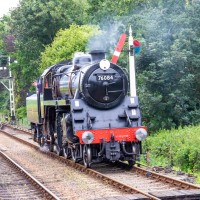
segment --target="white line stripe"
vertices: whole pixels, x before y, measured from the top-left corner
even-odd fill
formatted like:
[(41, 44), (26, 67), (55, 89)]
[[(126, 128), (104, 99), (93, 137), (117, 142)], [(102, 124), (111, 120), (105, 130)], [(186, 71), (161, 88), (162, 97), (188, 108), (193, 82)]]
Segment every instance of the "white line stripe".
[(115, 56), (119, 57), (120, 53), (121, 52), (115, 51), (114, 54)]

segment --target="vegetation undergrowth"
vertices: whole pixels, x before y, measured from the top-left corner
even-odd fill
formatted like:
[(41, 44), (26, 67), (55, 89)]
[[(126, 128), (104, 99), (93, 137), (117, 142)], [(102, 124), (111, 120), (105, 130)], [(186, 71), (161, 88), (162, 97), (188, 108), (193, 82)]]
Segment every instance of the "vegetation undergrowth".
[(28, 128), (29, 127), (29, 123), (27, 117), (26, 108), (27, 107), (23, 106), (19, 108), (18, 108), (16, 112), (17, 122), (16, 120), (17, 125), (18, 125)]
[(146, 161), (148, 165), (155, 166), (164, 166), (176, 168), (177, 170), (181, 170), (188, 173), (194, 173), (197, 177), (196, 181), (200, 183), (200, 149), (199, 151), (200, 139), (199, 135), (200, 133), (200, 125), (197, 126), (190, 126), (182, 128), (180, 126), (178, 129), (166, 130), (161, 130), (156, 133), (149, 136), (143, 144), (144, 152), (146, 152)]

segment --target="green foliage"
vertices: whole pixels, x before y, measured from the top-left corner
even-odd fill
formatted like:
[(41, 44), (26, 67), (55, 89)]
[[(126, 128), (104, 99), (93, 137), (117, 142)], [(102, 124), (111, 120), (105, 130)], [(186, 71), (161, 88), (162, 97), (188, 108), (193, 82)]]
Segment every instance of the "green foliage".
[(61, 0), (22, 0), (18, 8), (11, 12), (13, 31), (18, 37), (18, 38), (26, 43), (26, 39), (32, 38), (32, 40), (36, 40), (42, 44), (48, 44), (52, 42), (57, 31), (62, 28), (67, 28), (73, 23), (82, 24), (86, 17), (84, 12), (86, 5), (87, 7), (86, 1), (82, 0), (83, 1), (64, 0), (60, 1)]
[(143, 110), (143, 117), (147, 126), (153, 131), (165, 128), (166, 129), (174, 128), (191, 124), (196, 124), (200, 122), (200, 114), (199, 101), (200, 97), (199, 82), (199, 69), (200, 63), (198, 46), (200, 45), (198, 27), (194, 29), (199, 20), (196, 10), (200, 9), (200, 3), (195, 3), (190, 6), (185, 7), (185, 1), (180, 2), (168, 1), (166, 5), (163, 1), (157, 8), (150, 8), (146, 11), (145, 16), (137, 15), (138, 21), (143, 22), (138, 26), (143, 30), (143, 36), (144, 38), (142, 55), (138, 61), (137, 75), (139, 88), (138, 92)]
[(4, 24), (1, 19), (0, 24), (0, 52), (3, 52), (4, 48), (3, 41), (4, 27)]
[(196, 126), (190, 127), (181, 128), (181, 127), (176, 130), (162, 130), (153, 135), (148, 137), (146, 141), (144, 142), (145, 150), (150, 153), (150, 159), (151, 164), (158, 165), (173, 166), (177, 167), (182, 170), (189, 172), (195, 172), (200, 171), (200, 153), (199, 148), (200, 140), (199, 135), (200, 129), (200, 125)]
[(112, 22), (113, 21), (117, 20), (121, 17), (119, 16), (126, 16), (131, 14), (134, 8), (135, 8), (140, 5), (145, 4), (149, 1), (145, 0), (134, 0), (136, 1), (128, 0), (122, 0), (124, 1), (118, 0), (113, 1), (107, 0), (88, 0), (89, 6), (87, 10), (89, 17), (90, 21), (91, 21), (94, 23), (99, 23), (103, 26), (104, 23), (108, 21)]
[(40, 55), (44, 50), (44, 46), (52, 43), (57, 32), (59, 30), (62, 28), (67, 28), (73, 23), (79, 24), (83, 24), (86, 19), (87, 14), (86, 14), (85, 10), (87, 6), (87, 1), (83, 0), (79, 1), (75, 0), (22, 0), (17, 8), (11, 12), (11, 20), (9, 24), (11, 29), (12, 34), (15, 35), (16, 40), (15, 42), (16, 48), (16, 52), (12, 56), (19, 62), (12, 65), (13, 75), (15, 76), (16, 84), (15, 83), (16, 88), (15, 95), (16, 95), (17, 107), (20, 107), (21, 105), (25, 105), (25, 99), (27, 91), (28, 91), (32, 81), (34, 81), (39, 75)]
[(0, 82), (0, 113), (7, 113), (7, 111), (9, 108), (9, 92), (5, 89), (4, 88)]
[(18, 120), (23, 119), (26, 117), (26, 107), (24, 106), (21, 107), (16, 110), (16, 116)]
[[(7, 59), (8, 61), (6, 54), (6, 48), (4, 40), (5, 37), (8, 33), (7, 17), (5, 17), (0, 19), (0, 67), (4, 67), (7, 66)], [(1, 82), (0, 83), (0, 113), (6, 114), (8, 113), (9, 105), (9, 93), (7, 89), (3, 86)], [(1, 69), (0, 72), (0, 79), (3, 75), (5, 77), (6, 74), (2, 73)]]
[(11, 35), (10, 27), (9, 24), (11, 20), (9, 16), (5, 16), (2, 18), (0, 18), (0, 54), (7, 54), (7, 45), (5, 41), (5, 38), (9, 35)]
[(70, 59), (73, 57), (73, 53), (81, 51), (85, 52), (86, 50), (86, 45), (91, 37), (98, 33), (98, 28), (97, 26), (85, 25), (81, 26), (75, 25), (71, 25), (69, 29), (62, 30), (58, 31), (53, 43), (45, 48), (45, 50), (42, 54), (41, 61), (41, 71), (45, 69), (47, 67), (59, 62)]
[(20, 107), (16, 110), (16, 113), (17, 125), (28, 128), (30, 128), (30, 123), (27, 119), (26, 107), (24, 106)]

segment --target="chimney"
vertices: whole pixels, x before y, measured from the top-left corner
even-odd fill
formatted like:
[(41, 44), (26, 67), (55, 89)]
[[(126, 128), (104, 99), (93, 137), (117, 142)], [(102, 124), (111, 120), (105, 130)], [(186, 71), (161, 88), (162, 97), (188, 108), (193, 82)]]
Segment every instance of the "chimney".
[(93, 50), (88, 53), (91, 54), (92, 58), (92, 62), (99, 62), (103, 59), (105, 59), (105, 53), (107, 53), (103, 50)]

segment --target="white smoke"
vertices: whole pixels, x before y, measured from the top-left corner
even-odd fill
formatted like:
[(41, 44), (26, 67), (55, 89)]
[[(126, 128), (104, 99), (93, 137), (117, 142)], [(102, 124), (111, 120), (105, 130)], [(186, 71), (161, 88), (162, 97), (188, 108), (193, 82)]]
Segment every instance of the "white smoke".
[(87, 48), (85, 48), (89, 51), (94, 50), (103, 50), (107, 52), (108, 54), (111, 53), (111, 55), (114, 51), (117, 43), (119, 39), (121, 34), (123, 33), (125, 28), (123, 23), (118, 21), (119, 22), (113, 23), (107, 22), (103, 23), (103, 25), (101, 29), (101, 33), (100, 34), (95, 36), (90, 39), (87, 45)]

